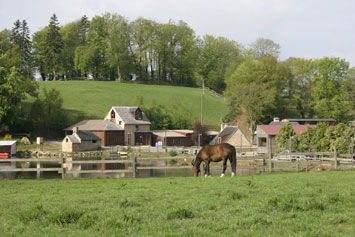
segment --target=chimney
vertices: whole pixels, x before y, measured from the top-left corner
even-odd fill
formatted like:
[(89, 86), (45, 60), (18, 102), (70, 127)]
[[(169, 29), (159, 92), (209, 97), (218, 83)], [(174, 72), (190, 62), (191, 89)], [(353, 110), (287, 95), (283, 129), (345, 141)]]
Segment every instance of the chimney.
[(77, 133), (79, 129), (79, 127), (74, 127), (73, 129), (73, 133)]
[(273, 122), (280, 122), (280, 119), (278, 117), (274, 117), (273, 120)]
[(221, 123), (221, 130), (220, 131), (224, 130), (224, 127), (225, 129), (228, 125), (228, 123)]

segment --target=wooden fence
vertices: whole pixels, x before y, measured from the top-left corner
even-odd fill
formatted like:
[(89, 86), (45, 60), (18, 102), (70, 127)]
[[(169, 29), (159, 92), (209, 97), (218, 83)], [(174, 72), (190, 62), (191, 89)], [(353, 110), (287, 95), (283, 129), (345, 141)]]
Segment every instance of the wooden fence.
[[(57, 172), (63, 179), (69, 177), (77, 177), (83, 174), (98, 174), (103, 175), (116, 174), (127, 177), (139, 177), (140, 171), (147, 170), (169, 170), (190, 169), (192, 174), (192, 170), (191, 161), (194, 156), (158, 157), (149, 158), (145, 157), (137, 157), (134, 153), (130, 157), (124, 158), (111, 156), (98, 159), (84, 158), (74, 159), (69, 157), (47, 158), (22, 158), (0, 159), (0, 173), (15, 172), (36, 172), (36, 177), (40, 179), (42, 172)], [(304, 171), (324, 169), (351, 169), (355, 168), (355, 160), (348, 155), (341, 155), (333, 158), (331, 153), (314, 153), (313, 159), (295, 159), (285, 160), (270, 159), (261, 157), (252, 157), (246, 158), (238, 157), (237, 162), (237, 172), (244, 169), (249, 171), (245, 174), (276, 171)], [(211, 167), (212, 170), (221, 170), (221, 162), (213, 163)], [(12, 164), (12, 167), (3, 167), (5, 163)], [(86, 165), (90, 169), (84, 169)]]

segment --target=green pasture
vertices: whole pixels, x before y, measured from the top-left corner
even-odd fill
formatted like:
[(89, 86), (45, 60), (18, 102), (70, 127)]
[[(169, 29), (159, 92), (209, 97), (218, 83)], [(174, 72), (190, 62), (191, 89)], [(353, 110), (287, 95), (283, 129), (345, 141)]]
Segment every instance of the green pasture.
[(353, 236), (355, 232), (355, 170), (350, 171), (327, 171), (303, 173), (275, 173), (250, 176), (195, 178), (155, 178), (135, 179), (129, 178), (111, 179), (107, 178), (34, 180), (0, 180), (0, 228), (2, 236)]
[[(186, 116), (192, 118), (198, 121), (200, 120), (201, 102), (201, 98), (202, 88), (193, 88), (173, 86), (148, 85), (127, 83), (123, 83), (99, 81), (51, 81), (49, 82), (39, 82), (41, 93), (43, 88), (55, 88), (59, 90), (64, 100), (63, 108), (75, 112), (83, 112), (87, 118), (103, 119), (108, 112), (111, 106), (135, 106), (139, 95), (143, 97), (145, 106), (149, 106), (154, 103), (163, 105), (167, 107), (171, 105), (173, 101), (180, 101), (187, 109)], [(205, 121), (207, 125), (219, 126), (220, 122), (220, 118), (225, 116), (228, 111), (227, 104), (223, 99), (205, 90), (204, 111)]]

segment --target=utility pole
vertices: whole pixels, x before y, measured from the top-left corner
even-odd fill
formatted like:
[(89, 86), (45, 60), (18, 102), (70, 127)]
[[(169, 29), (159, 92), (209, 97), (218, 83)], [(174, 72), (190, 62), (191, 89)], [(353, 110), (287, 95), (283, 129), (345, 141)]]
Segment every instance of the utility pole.
[(201, 103), (201, 125), (203, 125), (203, 121), (204, 105), (204, 80), (201, 76), (200, 80), (202, 81), (202, 88)]

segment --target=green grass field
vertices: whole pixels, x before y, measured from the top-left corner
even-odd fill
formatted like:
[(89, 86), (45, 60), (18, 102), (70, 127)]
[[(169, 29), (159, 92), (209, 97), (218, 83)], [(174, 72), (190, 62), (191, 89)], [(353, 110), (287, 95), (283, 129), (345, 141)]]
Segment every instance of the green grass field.
[[(48, 82), (39, 82), (41, 93), (43, 88), (55, 88), (59, 90), (64, 100), (64, 109), (83, 112), (89, 118), (103, 119), (108, 112), (111, 106), (134, 106), (138, 95), (143, 96), (145, 105), (150, 107), (154, 102), (165, 106), (169, 106), (172, 100), (177, 100), (182, 102), (190, 112), (187, 116), (200, 120), (201, 102), (201, 96), (202, 90), (199, 88), (194, 88), (171, 86), (148, 85), (124, 83), (96, 81), (52, 81)], [(220, 126), (220, 118), (225, 116), (228, 111), (227, 103), (217, 96), (205, 90), (205, 113), (204, 111), (206, 125)]]
[(278, 173), (257, 175), (253, 176), (196, 178), (156, 178), (134, 179), (129, 178), (113, 179), (21, 180), (0, 180), (0, 228), (2, 236), (353, 236), (355, 232), (355, 170), (350, 171), (328, 171), (304, 173)]

